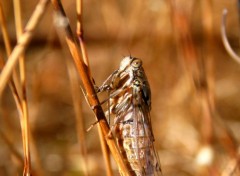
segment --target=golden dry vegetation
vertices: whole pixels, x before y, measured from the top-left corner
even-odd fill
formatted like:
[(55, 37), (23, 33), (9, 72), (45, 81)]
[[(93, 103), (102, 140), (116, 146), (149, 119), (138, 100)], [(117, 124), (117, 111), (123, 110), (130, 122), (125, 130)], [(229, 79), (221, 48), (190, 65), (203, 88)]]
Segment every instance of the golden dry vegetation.
[[(152, 94), (152, 108), (151, 115), (156, 147), (159, 155), (164, 176), (240, 176), (238, 146), (240, 138), (240, 75), (240, 65), (229, 56), (222, 43), (220, 31), (223, 9), (228, 8), (228, 14), (226, 28), (229, 41), (235, 52), (239, 51), (239, 31), (240, 31), (237, 1), (231, 0), (151, 0), (145, 1), (133, 0), (129, 1), (115, 0), (106, 1), (88, 0), (83, 0), (82, 23), (85, 45), (90, 64), (91, 74), (98, 86), (117, 68), (123, 56), (131, 55), (142, 59), (144, 68), (150, 83)], [(27, 103), (28, 107), (30, 138), (31, 169), (32, 175), (67, 176), (86, 175), (86, 165), (89, 175), (107, 175), (99, 138), (97, 125), (83, 135), (81, 131), (86, 131), (96, 120), (79, 87), (72, 90), (71, 83), (81, 78), (76, 75), (71, 56), (62, 32), (56, 24), (53, 5), (50, 1), (30, 43), (26, 48), (25, 54)], [(10, 88), (6, 87), (1, 95), (0, 118), (0, 175), (22, 175), (23, 169), (23, 138), (21, 130), (19, 113)], [(1, 1), (12, 48), (16, 45), (16, 31), (14, 10), (12, 1)], [(75, 35), (77, 22), (76, 13), (76, 1), (66, 1), (62, 2), (72, 28)], [(37, 1), (21, 0), (23, 27), (27, 24), (38, 2)], [(4, 70), (2, 60), (8, 58), (3, 38), (2, 32), (0, 38), (0, 52), (1, 66)], [(76, 97), (80, 97), (77, 109), (81, 112), (83, 125), (75, 117), (76, 111), (73, 101)], [(111, 157), (114, 175), (119, 175), (115, 160)], [(19, 69), (17, 65), (16, 75), (19, 75)], [(108, 95), (101, 95), (102, 101)]]

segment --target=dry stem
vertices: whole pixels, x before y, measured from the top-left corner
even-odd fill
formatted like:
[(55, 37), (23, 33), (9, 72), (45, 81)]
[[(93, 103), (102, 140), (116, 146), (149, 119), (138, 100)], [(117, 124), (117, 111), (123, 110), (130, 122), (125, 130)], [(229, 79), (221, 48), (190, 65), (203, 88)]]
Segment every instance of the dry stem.
[[(17, 77), (16, 74), (13, 74), (13, 76), (15, 81), (13, 81), (13, 79), (10, 79), (10, 81), (9, 85), (15, 101), (19, 115), (22, 116), (22, 113), (21, 100), (20, 100), (22, 96), (20, 93), (19, 87), (20, 87), (18, 82), (19, 82)], [(11, 46), (8, 32), (6, 26), (6, 22), (1, 3), (0, 4), (0, 18), (1, 28), (3, 36), (4, 43), (6, 50), (7, 56), (9, 57), (12, 51), (12, 47)], [(4, 62), (3, 57), (1, 57), (1, 59), (4, 66), (5, 64), (5, 60)], [(17, 86), (16, 84), (17, 82)]]
[[(77, 10), (76, 8), (77, 14), (77, 27), (76, 31), (81, 50), (82, 55), (83, 59), (83, 60), (85, 64), (88, 68), (88, 74), (91, 79), (92, 77), (89, 67), (89, 60), (88, 58), (86, 49), (85, 44), (83, 39), (82, 18), (82, 9), (83, 5), (82, 4), (82, 0), (76, 0), (76, 4)], [(99, 126), (98, 127), (98, 131), (100, 138), (101, 147), (102, 151), (105, 161), (106, 166), (107, 174), (109, 176), (113, 175), (112, 170), (108, 148), (104, 139), (103, 135)]]
[[(66, 36), (66, 41), (68, 45), (76, 66), (79, 74), (82, 80), (85, 90), (86, 90), (89, 103), (93, 110), (97, 118), (103, 134), (112, 153), (114, 158), (118, 165), (122, 173), (125, 173), (125, 175), (130, 175), (129, 171), (125, 165), (121, 155), (115, 143), (114, 139), (108, 136), (108, 134), (110, 130), (103, 111), (100, 105), (97, 95), (96, 95), (92, 81), (88, 74), (88, 69), (86, 65), (84, 63), (80, 53), (79, 54), (79, 49), (75, 40), (69, 24), (68, 23), (65, 27), (64, 25)], [(58, 0), (52, 0), (52, 3), (56, 11), (60, 16), (58, 17), (61, 18), (66, 19), (66, 16), (63, 8), (60, 1)]]
[(19, 39), (17, 46), (14, 48), (10, 56), (9, 57), (7, 62), (4, 68), (1, 73), (0, 78), (0, 98), (2, 94), (5, 87), (18, 60), (20, 55), (26, 50), (27, 46), (32, 38), (33, 36), (34, 31), (41, 18), (45, 11), (46, 6), (49, 1), (50, 0), (40, 0), (33, 13), (30, 19), (25, 28), (24, 32)]
[[(23, 95), (21, 102), (22, 107), (22, 111), (23, 115), (22, 118), (20, 118), (22, 134), (23, 145), (24, 157), (24, 168), (23, 175), (30, 175), (31, 171), (31, 159), (29, 143), (29, 133), (28, 110), (27, 101), (26, 90), (26, 86), (25, 65), (25, 61), (24, 54), (22, 54), (19, 59), (20, 80), (21, 86), (22, 95)], [(14, 11), (15, 21), (16, 29), (17, 39), (18, 41), (23, 32), (22, 29), (21, 10), (21, 5), (19, 0), (14, 0)]]
[(98, 124), (98, 129), (101, 145), (102, 150), (104, 158), (104, 159), (106, 166), (106, 175), (109, 176), (113, 176), (113, 171), (111, 166), (111, 162), (109, 153), (109, 149), (105, 141), (104, 136), (99, 125)]

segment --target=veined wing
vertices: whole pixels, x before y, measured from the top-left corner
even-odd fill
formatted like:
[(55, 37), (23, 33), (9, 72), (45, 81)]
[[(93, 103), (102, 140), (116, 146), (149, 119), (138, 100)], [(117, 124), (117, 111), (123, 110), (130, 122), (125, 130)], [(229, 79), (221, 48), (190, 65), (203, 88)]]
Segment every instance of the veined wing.
[(132, 92), (133, 98), (133, 133), (134, 141), (133, 149), (138, 160), (138, 171), (135, 172), (140, 174), (138, 175), (150, 176), (161, 175), (160, 163), (159, 158), (154, 147), (154, 140), (151, 123), (150, 118), (150, 108), (144, 99), (143, 90), (142, 92), (143, 85), (141, 84), (136, 80), (133, 83), (133, 88)]

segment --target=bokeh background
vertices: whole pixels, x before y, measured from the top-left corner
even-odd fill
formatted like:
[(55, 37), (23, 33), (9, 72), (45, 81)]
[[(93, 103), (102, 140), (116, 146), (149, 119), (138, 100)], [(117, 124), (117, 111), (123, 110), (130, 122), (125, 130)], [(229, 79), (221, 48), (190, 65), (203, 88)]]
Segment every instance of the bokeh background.
[[(83, 34), (90, 63), (90, 68), (96, 85), (100, 85), (118, 66), (124, 56), (130, 55), (141, 58), (152, 90), (152, 107), (151, 116), (156, 148), (159, 155), (164, 176), (203, 176), (210, 175), (235, 176), (240, 175), (238, 168), (238, 143), (240, 139), (240, 88), (240, 65), (229, 56), (222, 43), (220, 31), (223, 9), (227, 8), (229, 12), (226, 25), (229, 42), (235, 51), (239, 52), (239, 31), (240, 31), (237, 0), (151, 0), (145, 1), (133, 0), (129, 1), (117, 0), (83, 0)], [(31, 144), (33, 175), (66, 176), (83, 175), (86, 165), (81, 152), (82, 141), (78, 142), (75, 116), (69, 77), (67, 69), (67, 61), (72, 59), (67, 51), (67, 47), (61, 45), (54, 22), (54, 14), (51, 2), (48, 7), (26, 52), (27, 95), (28, 99), (30, 124), (32, 136)], [(21, 175), (21, 170), (14, 157), (5, 139), (6, 137), (11, 141), (11, 145), (22, 154), (22, 144), (21, 131), (18, 114), (10, 91), (7, 87), (1, 99), (0, 120), (1, 135), (0, 140), (0, 175)], [(90, 175), (106, 175), (104, 161), (99, 140), (97, 125), (85, 134), (85, 144), (87, 151), (87, 167)], [(5, 15), (12, 45), (16, 44), (14, 17), (12, 1), (1, 1)], [(81, 107), (85, 130), (95, 122), (95, 118), (84, 97), (81, 93)], [(76, 22), (75, 1), (66, 1), (62, 1), (73, 30), (75, 32)], [(22, 0), (22, 17), (25, 25), (28, 21), (38, 1)], [(2, 34), (0, 34), (0, 51), (2, 56), (6, 57)], [(116, 165), (112, 158), (114, 175), (119, 175)]]

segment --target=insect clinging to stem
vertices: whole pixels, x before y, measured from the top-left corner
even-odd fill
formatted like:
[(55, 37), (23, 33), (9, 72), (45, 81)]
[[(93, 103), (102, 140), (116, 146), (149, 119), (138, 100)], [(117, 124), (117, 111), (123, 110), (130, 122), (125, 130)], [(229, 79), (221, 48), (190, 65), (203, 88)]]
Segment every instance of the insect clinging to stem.
[(97, 92), (102, 92), (106, 91), (109, 92), (109, 98), (102, 103), (108, 102), (109, 105), (106, 114), (114, 119), (112, 131), (116, 139), (118, 147), (124, 159), (124, 161), (132, 175), (143, 176), (153, 176), (162, 174), (160, 166), (160, 162), (156, 151), (153, 144), (154, 142), (154, 138), (151, 123), (150, 113), (151, 107), (151, 92), (149, 84), (142, 65), (142, 60), (130, 56), (128, 56), (123, 58), (118, 69), (114, 71), (98, 89)]

